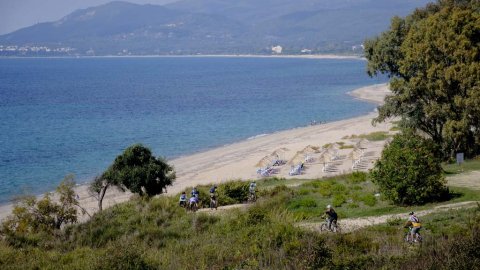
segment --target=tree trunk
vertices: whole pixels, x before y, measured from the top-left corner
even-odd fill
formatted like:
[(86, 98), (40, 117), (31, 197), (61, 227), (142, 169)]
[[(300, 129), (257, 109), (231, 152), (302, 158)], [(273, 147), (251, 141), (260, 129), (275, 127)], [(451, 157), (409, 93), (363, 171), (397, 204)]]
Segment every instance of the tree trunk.
[(102, 205), (104, 197), (109, 186), (109, 184), (106, 184), (104, 187), (103, 186), (99, 195), (98, 205), (99, 209), (99, 212), (103, 211), (102, 210)]

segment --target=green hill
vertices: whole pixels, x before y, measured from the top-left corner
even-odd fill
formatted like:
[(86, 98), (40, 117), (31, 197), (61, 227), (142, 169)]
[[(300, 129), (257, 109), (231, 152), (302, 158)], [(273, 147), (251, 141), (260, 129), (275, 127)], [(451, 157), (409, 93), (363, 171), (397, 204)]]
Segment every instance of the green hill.
[[(203, 212), (191, 213), (178, 206), (176, 198), (165, 197), (146, 200), (139, 198), (111, 207), (83, 224), (68, 226), (54, 235), (38, 234), (5, 235), (0, 242), (0, 268), (5, 269), (183, 269), (189, 268), (204, 269), (407, 269), (419, 267), (426, 269), (478, 269), (480, 257), (478, 252), (479, 242), (480, 207), (453, 210), (421, 216), (424, 240), (422, 245), (403, 243), (403, 220), (393, 219), (382, 225), (377, 225), (339, 234), (310, 231), (297, 226), (298, 222), (318, 220), (325, 203), (334, 203), (338, 190), (343, 190), (346, 201), (336, 208), (340, 216), (340, 226), (346, 218), (383, 213), (407, 212), (412, 209), (391, 206), (388, 202), (376, 199), (356, 198), (356, 194), (365, 195), (374, 193), (374, 186), (362, 176), (350, 176), (346, 175), (325, 181), (272, 179), (259, 182), (260, 198), (256, 203), (246, 207), (222, 211), (208, 210)], [(236, 203), (226, 198), (249, 184), (238, 182), (218, 186), (224, 203)], [(454, 201), (470, 200), (479, 197), (478, 191), (452, 188), (458, 195)], [(201, 187), (201, 194), (205, 193), (208, 187)]]
[[(361, 53), (361, 50), (352, 51), (352, 46), (360, 46), (366, 38), (380, 33), (388, 28), (391, 17), (395, 15), (404, 16), (417, 7), (424, 5), (430, 0), (412, 1), (389, 0), (385, 1), (363, 0), (359, 1), (339, 0), (308, 0), (292, 1), (280, 0), (258, 1), (197, 0), (193, 1), (185, 0), (164, 6), (152, 5), (141, 5), (118, 1), (98, 6), (76, 11), (55, 22), (40, 23), (5, 35), (0, 36), (0, 46), (16, 46), (14, 50), (0, 50), (0, 55), (25, 55), (54, 54), (53, 49), (70, 48), (65, 54), (72, 55), (121, 55), (176, 54), (235, 54), (239, 53), (270, 54), (272, 46), (281, 45), (286, 53), (299, 54), (302, 49), (308, 49), (315, 53), (330, 52), (353, 53)], [(42, 46), (48, 47), (51, 51), (37, 50)], [(37, 46), (36, 50), (30, 49)]]

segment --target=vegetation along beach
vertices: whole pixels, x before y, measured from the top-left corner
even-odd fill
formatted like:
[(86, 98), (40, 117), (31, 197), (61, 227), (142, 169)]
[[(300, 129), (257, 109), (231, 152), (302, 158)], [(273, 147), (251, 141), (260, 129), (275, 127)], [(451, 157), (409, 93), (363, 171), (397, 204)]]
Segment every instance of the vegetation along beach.
[[(402, 16), (394, 16), (382, 31), (364, 32), (361, 41), (352, 33), (347, 37), (322, 31), (324, 39), (303, 33), (308, 22), (315, 22), (339, 31), (346, 28), (342, 23), (336, 28), (327, 23), (337, 14), (353, 14), (351, 10), (360, 10), (372, 18), (361, 18), (355, 27), (361, 28), (381, 11), (396, 9), (391, 5), (363, 1), (360, 7), (350, 1), (267, 1), (278, 4), (268, 14), (259, 12), (260, 5), (247, 0), (241, 5), (219, 1), (163, 1), (164, 6), (111, 3), (74, 12), (58, 22), (42, 24), (0, 36), (0, 42), (29, 42), (22, 56), (32, 57), (31, 44), (53, 45), (61, 39), (69, 49), (43, 52), (35, 56), (78, 56), (64, 59), (23, 59), (12, 46), (0, 55), (20, 57), (0, 60), (2, 120), (8, 125), (0, 138), (3, 150), (1, 177), (12, 181), (1, 180), (0, 233), (0, 269), (480, 269), (480, 0), (439, 0), (433, 3), (405, 1), (397, 7)], [(140, 19), (121, 25), (130, 32), (108, 34), (118, 15), (127, 9), (136, 15), (149, 9)], [(24, 183), (33, 183), (34, 192), (18, 195), (11, 203), (5, 203)], [(77, 176), (63, 172), (70, 165), (87, 181), (77, 184)], [(182, 43), (189, 38), (199, 41), (195, 46)], [(38, 33), (56, 28), (48, 38)], [(61, 173), (63, 181), (46, 180)], [(94, 24), (102, 25), (98, 32), (89, 32)], [(107, 23), (97, 16), (111, 14)], [(162, 46), (151, 45), (168, 38)], [(265, 47), (265, 40), (278, 42)], [(103, 57), (96, 61), (95, 50)]]

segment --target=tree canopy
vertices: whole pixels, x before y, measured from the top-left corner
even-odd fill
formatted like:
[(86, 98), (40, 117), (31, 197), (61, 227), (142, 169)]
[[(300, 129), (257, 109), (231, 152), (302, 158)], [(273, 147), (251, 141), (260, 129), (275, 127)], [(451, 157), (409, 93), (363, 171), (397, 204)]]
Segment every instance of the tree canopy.
[(440, 162), (434, 153), (437, 148), (433, 142), (408, 132), (396, 135), (390, 144), (383, 150), (381, 158), (377, 161), (374, 168), (371, 173), (373, 181), (379, 186), (381, 192), (390, 200), (396, 204), (403, 205), (416, 205), (443, 199), (448, 195), (448, 191)]
[(55, 230), (59, 230), (63, 225), (77, 222), (77, 208), (80, 208), (84, 214), (84, 209), (80, 207), (74, 189), (75, 183), (73, 175), (67, 175), (55, 190), (55, 199), (51, 199), (53, 194), (47, 192), (40, 200), (33, 196), (26, 196), (20, 199), (13, 207), (12, 214), (2, 222), (0, 230), (0, 235), (7, 236), (7, 240), (23, 239), (27, 239), (26, 235), (30, 234), (45, 233), (52, 234)]
[(372, 76), (383, 73), (390, 77), (390, 87), (393, 94), (387, 97), (383, 106), (379, 107), (379, 116), (374, 120), (379, 123), (390, 117), (401, 116), (401, 126), (415, 129), (427, 135), (440, 146), (444, 157), (452, 157), (455, 152), (463, 152), (471, 156), (480, 153), (480, 0), (441, 0), (434, 4), (430, 4), (422, 9), (418, 9), (404, 19), (396, 17), (392, 19), (390, 29), (379, 36), (365, 41), (365, 53), (368, 60), (368, 73)]
[(136, 144), (129, 147), (120, 155), (116, 157), (115, 161), (113, 163), (104, 173), (101, 178), (109, 184), (118, 186), (122, 186), (134, 193), (137, 193), (141, 195), (152, 196), (162, 193), (166, 186), (172, 184), (175, 177), (175, 173), (173, 167), (167, 164), (163, 158), (157, 158), (153, 156), (151, 150), (139, 144)]

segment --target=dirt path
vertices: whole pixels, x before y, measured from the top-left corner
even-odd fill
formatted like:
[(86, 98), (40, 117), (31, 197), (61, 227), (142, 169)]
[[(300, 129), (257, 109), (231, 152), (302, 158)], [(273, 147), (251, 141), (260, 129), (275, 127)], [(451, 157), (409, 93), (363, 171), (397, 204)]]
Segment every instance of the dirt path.
[[(399, 214), (392, 214), (386, 215), (357, 218), (341, 219), (339, 223), (343, 232), (349, 232), (353, 231), (369, 226), (385, 223), (389, 220), (398, 219), (407, 220), (408, 216), (408, 213), (403, 213)], [(478, 201), (468, 201), (464, 202), (442, 205), (438, 206), (428, 210), (423, 210), (416, 212), (416, 215), (421, 216), (419, 217), (429, 214), (438, 212), (447, 211), (451, 209), (468, 208), (477, 206)], [(298, 223), (297, 226), (305, 228), (311, 230), (318, 231), (322, 222), (314, 222), (309, 223), (305, 222), (306, 223)]]

